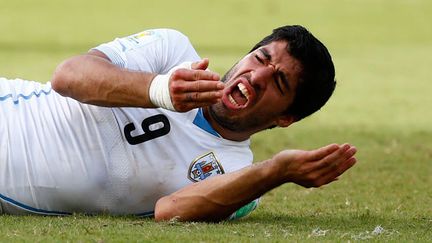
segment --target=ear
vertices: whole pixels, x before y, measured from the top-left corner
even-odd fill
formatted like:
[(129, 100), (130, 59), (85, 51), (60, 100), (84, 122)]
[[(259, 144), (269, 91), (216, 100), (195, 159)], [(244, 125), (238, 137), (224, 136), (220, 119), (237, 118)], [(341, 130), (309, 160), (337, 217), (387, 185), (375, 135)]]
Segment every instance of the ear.
[(276, 124), (277, 126), (282, 127), (287, 127), (293, 123), (295, 122), (295, 120), (293, 116), (289, 115), (283, 115), (278, 118), (277, 117)]

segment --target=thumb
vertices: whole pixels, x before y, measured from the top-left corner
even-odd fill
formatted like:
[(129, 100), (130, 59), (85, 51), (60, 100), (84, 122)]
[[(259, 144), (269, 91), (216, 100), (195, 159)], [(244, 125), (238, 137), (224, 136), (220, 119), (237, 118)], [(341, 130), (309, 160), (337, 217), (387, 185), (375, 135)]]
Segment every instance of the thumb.
[(209, 63), (209, 59), (207, 58), (203, 58), (202, 60), (192, 63), (191, 67), (193, 68), (191, 69), (200, 70), (206, 70), (208, 67)]

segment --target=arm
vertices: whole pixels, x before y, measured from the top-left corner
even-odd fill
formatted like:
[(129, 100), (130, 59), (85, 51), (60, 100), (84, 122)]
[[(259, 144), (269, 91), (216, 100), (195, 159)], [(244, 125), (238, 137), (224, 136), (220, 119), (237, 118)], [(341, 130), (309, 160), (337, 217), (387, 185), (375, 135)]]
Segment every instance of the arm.
[(292, 182), (307, 187), (319, 187), (335, 180), (343, 173), (356, 163), (355, 154), (356, 148), (347, 144), (341, 145), (334, 144), (312, 151), (288, 150), (280, 152), (271, 159), (248, 167), (237, 172), (216, 176), (190, 185), (172, 194), (159, 199), (156, 204), (155, 213), (156, 221), (168, 220), (173, 218), (177, 218), (182, 221), (219, 221), (225, 219), (231, 214), (242, 206), (269, 191), (285, 183)]
[[(52, 86), (54, 90), (62, 95), (73, 98), (81, 102), (103, 106), (128, 106), (135, 107), (152, 108), (157, 107), (150, 101), (149, 90), (152, 81), (157, 74), (139, 71), (134, 71), (114, 65), (109, 60), (103, 53), (96, 50), (92, 50), (87, 54), (70, 58), (65, 61), (58, 66), (52, 78)], [(194, 108), (208, 105), (216, 102), (222, 95), (220, 91), (225, 86), (220, 82), (214, 82), (219, 80), (219, 76), (213, 72), (205, 71), (208, 65), (208, 58), (193, 64), (193, 70), (179, 69), (173, 72), (169, 77), (169, 88), (171, 100), (176, 111), (186, 111)]]
[(151, 80), (155, 77), (155, 74), (127, 70), (112, 64), (106, 56), (101, 52), (93, 50), (87, 54), (74, 57), (67, 59), (57, 67), (51, 81), (53, 89), (62, 95), (74, 98), (81, 102), (104, 106), (121, 106), (154, 107), (151, 103), (148, 96), (148, 91)]

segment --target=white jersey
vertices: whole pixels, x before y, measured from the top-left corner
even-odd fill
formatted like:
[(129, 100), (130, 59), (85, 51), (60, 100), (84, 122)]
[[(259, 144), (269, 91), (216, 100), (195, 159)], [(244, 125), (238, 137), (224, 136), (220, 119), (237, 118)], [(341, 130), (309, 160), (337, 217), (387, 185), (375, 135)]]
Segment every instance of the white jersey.
[[(210, 176), (238, 170), (252, 163), (252, 154), (249, 148), (249, 140), (237, 142), (227, 140), (219, 136), (205, 119), (200, 108), (184, 113), (177, 113), (162, 109), (120, 108), (108, 108), (84, 104), (70, 98), (61, 96), (51, 89), (50, 83), (44, 84), (29, 81), (0, 79), (0, 199), (4, 213), (30, 212), (44, 214), (99, 213), (148, 215), (153, 213), (155, 204), (158, 199), (190, 184), (204, 179)], [(185, 61), (194, 61), (200, 59), (185, 35), (173, 30), (158, 29), (144, 32), (108, 43), (100, 45), (96, 49), (105, 53), (115, 64), (125, 68), (164, 74), (173, 67)]]

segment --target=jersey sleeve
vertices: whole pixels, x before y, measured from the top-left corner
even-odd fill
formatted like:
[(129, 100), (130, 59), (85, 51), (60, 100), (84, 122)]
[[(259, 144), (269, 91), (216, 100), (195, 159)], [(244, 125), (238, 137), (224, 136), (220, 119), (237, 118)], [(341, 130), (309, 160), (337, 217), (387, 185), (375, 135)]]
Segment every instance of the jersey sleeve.
[(194, 61), (201, 60), (187, 37), (178, 31), (170, 29), (151, 29), (132, 35), (126, 37), (118, 38), (110, 42), (99, 45), (93, 49), (103, 52), (115, 65), (132, 70), (145, 71), (160, 74), (166, 73), (172, 68), (186, 61)]

